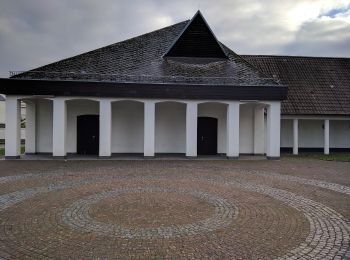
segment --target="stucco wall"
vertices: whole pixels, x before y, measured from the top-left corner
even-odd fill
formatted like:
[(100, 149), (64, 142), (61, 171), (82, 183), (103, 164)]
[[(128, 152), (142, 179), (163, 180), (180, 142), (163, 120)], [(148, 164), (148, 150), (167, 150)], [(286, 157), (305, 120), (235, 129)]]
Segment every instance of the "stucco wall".
[(126, 101), (122, 101), (120, 102), (114, 102), (112, 105), (112, 153), (143, 153), (144, 139), (144, 104), (140, 102)]
[[(126, 101), (114, 102), (112, 105), (112, 153), (143, 153), (144, 137), (144, 106), (142, 102)], [(185, 153), (186, 141), (186, 105), (181, 103), (167, 102), (156, 103), (155, 114), (155, 149), (156, 153)], [(99, 103), (94, 101), (84, 100), (67, 101), (67, 152), (72, 153), (76, 153), (76, 117), (79, 115), (90, 114), (99, 114)], [(46, 100), (38, 100), (37, 111), (37, 151), (41, 152), (52, 153), (52, 101)], [(253, 153), (254, 149), (254, 105), (249, 104), (240, 106), (240, 153)], [(299, 120), (299, 147), (303, 148), (323, 148), (323, 120)], [(226, 153), (226, 105), (218, 103), (209, 103), (203, 103), (198, 105), (198, 116), (204, 116), (213, 117), (218, 119), (218, 153)], [(330, 148), (350, 148), (350, 121), (340, 120), (330, 120)], [(292, 147), (293, 143), (292, 123), (291, 119), (281, 119), (281, 147)]]
[(52, 115), (53, 111), (53, 102), (48, 100), (38, 100), (37, 102), (36, 115), (36, 146), (37, 152), (46, 153), (52, 153), (52, 145), (53, 125), (53, 119)]
[(155, 153), (186, 153), (186, 105), (181, 103), (169, 102), (162, 102), (156, 104), (155, 111)]
[(330, 147), (333, 148), (350, 148), (350, 120), (346, 121), (330, 121)]
[[(307, 120), (299, 120), (299, 148), (324, 148), (324, 131), (323, 127), (324, 121), (322, 120)], [(344, 120), (330, 120), (330, 148), (350, 148), (350, 121)], [(281, 147), (287, 147), (291, 148), (293, 145), (293, 120), (289, 119), (282, 119), (281, 122)]]
[[(240, 153), (247, 154), (253, 154), (254, 152), (254, 105), (246, 104), (244, 105), (240, 105)], [(262, 136), (264, 136), (264, 133), (262, 133)]]

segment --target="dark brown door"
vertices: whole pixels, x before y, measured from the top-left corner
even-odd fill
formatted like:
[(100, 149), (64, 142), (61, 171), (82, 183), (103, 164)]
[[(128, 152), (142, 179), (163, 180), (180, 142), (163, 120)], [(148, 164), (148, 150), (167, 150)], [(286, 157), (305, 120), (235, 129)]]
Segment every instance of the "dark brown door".
[(218, 121), (216, 118), (206, 117), (199, 117), (198, 119), (197, 134), (197, 151), (198, 155), (216, 155), (217, 153), (217, 135)]
[(77, 117), (77, 153), (80, 154), (98, 154), (99, 152), (99, 116), (97, 115), (82, 115)]

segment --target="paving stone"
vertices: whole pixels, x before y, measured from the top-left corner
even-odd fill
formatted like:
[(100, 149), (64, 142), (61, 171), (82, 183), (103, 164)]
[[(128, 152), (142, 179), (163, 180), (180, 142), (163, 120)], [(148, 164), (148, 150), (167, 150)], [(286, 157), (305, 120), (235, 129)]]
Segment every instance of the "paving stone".
[[(349, 187), (328, 181), (280, 174), (274, 170), (268, 171), (248, 169), (238, 169), (236, 164), (220, 162), (158, 162), (78, 162), (54, 168), (47, 166), (44, 170), (34, 164), (23, 174), (15, 169), (13, 175), (0, 177), (0, 259), (45, 259), (49, 258), (112, 259), (139, 258), (164, 259), (184, 258), (199, 259), (344, 259), (350, 256), (349, 240), (350, 236), (349, 220), (337, 211), (349, 207), (341, 199), (348, 194)], [(342, 202), (342, 205), (334, 201), (332, 205), (326, 205), (314, 195), (315, 191), (327, 190)], [(285, 190), (285, 185), (293, 183), (311, 187), (310, 194), (301, 189)]]

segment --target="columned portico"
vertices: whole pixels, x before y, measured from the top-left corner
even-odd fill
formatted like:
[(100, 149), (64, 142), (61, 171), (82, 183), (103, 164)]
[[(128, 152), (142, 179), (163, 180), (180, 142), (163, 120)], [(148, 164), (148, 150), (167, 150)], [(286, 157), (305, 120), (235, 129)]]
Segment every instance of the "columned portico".
[[(41, 106), (40, 99), (29, 99), (25, 97), (20, 97), (27, 102), (27, 128), (26, 153), (52, 153), (54, 158), (64, 158), (69, 154), (77, 153), (85, 155), (78, 152), (78, 140), (84, 133), (86, 128), (88, 134), (91, 129), (88, 124), (83, 127), (78, 127), (78, 118), (87, 116), (100, 118), (92, 126), (99, 129), (97, 154), (102, 158), (109, 157), (113, 154), (138, 154), (143, 153), (145, 158), (151, 158), (155, 156), (156, 152), (160, 154), (180, 154), (185, 153), (187, 157), (194, 158), (201, 154), (206, 155), (225, 154), (230, 159), (237, 159), (242, 154), (264, 154), (265, 135), (267, 135), (266, 154), (269, 159), (279, 159), (280, 103), (272, 101), (254, 102), (216, 100), (212, 101), (200, 100), (178, 100), (124, 99), (79, 97), (74, 100), (68, 97), (52, 97), (52, 111), (46, 106)], [(20, 123), (19, 98), (10, 95), (7, 101), (8, 107), (7, 113), (9, 132), (6, 137), (6, 158), (17, 158), (20, 154), (20, 146), (19, 131)], [(199, 119), (201, 119), (201, 135), (204, 134), (201, 143), (215, 145), (211, 153), (199, 152), (198, 144)], [(206, 136), (206, 130), (216, 128), (215, 135)], [(267, 107), (267, 131), (265, 131), (264, 108)], [(203, 124), (203, 119), (215, 121), (217, 125)], [(171, 140), (167, 143), (166, 150), (160, 148), (164, 147), (164, 141)], [(112, 103), (118, 106), (112, 111)], [(48, 136), (47, 129), (52, 133), (52, 137)], [(327, 131), (327, 124), (325, 124), (325, 139)], [(113, 139), (117, 140), (112, 147)], [(123, 111), (124, 107), (130, 110)], [(136, 137), (138, 143), (134, 142)], [(158, 140), (158, 151), (156, 145)], [(113, 124), (118, 126), (113, 128)]]
[(267, 135), (266, 154), (268, 159), (278, 159), (280, 156), (280, 106), (280, 102), (275, 101), (277, 102), (269, 102), (267, 108)]
[(6, 103), (6, 119), (5, 140), (6, 138), (5, 145), (5, 157), (9, 159), (15, 159), (20, 158), (20, 143), (21, 139), (20, 136), (21, 126), (20, 128), (21, 120), (21, 112), (20, 99), (15, 96), (7, 96)]
[(228, 102), (227, 111), (227, 150), (226, 154), (228, 158), (234, 159), (238, 159), (239, 155), (239, 126), (240, 106), (240, 102), (238, 101)]
[(99, 156), (102, 157), (107, 157), (107, 158), (111, 156), (112, 130), (112, 106), (111, 101), (106, 99), (102, 99), (101, 101), (100, 99), (100, 119), (99, 117), (100, 122), (99, 125), (100, 131), (99, 138), (100, 136), (99, 143)]
[(188, 102), (186, 106), (186, 156), (189, 157), (196, 157), (197, 155), (197, 132), (198, 110), (198, 106), (196, 102)]
[(34, 100), (27, 100), (26, 103), (26, 118), (25, 137), (26, 141), (25, 142), (25, 153), (28, 154), (35, 154), (36, 152), (36, 101)]
[(67, 120), (67, 114), (66, 99), (61, 97), (57, 97), (53, 99), (53, 157), (56, 158), (65, 158), (67, 154), (66, 147), (66, 142)]
[(155, 151), (155, 101), (145, 101), (144, 106), (144, 157), (148, 157), (150, 158), (154, 157)]

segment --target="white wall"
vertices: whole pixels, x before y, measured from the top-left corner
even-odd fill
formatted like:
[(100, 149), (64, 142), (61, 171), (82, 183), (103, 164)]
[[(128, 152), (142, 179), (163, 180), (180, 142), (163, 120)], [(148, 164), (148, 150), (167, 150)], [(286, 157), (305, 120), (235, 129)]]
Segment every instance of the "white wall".
[(112, 105), (112, 153), (143, 153), (144, 139), (144, 104), (140, 102), (128, 101), (121, 101), (119, 102), (113, 102)]
[[(324, 148), (324, 130), (322, 127), (325, 120), (303, 119), (299, 121), (299, 148)], [(350, 121), (346, 120), (330, 120), (330, 148), (350, 148)], [(281, 147), (293, 147), (293, 119), (282, 119), (281, 122)]]
[(169, 102), (162, 102), (156, 104), (155, 111), (155, 153), (186, 153), (186, 104), (181, 103)]
[(84, 115), (99, 115), (99, 102), (94, 101), (90, 100), (72, 100), (67, 102), (67, 153), (76, 153), (77, 149), (77, 116)]
[(0, 101), (0, 123), (5, 123), (5, 101)]
[[(240, 153), (243, 154), (253, 154), (254, 152), (254, 107), (256, 107), (252, 104), (242, 104), (244, 105), (240, 105)], [(263, 137), (264, 139), (264, 134)]]
[[(5, 124), (5, 101), (0, 101), (0, 124)], [(0, 128), (0, 140), (4, 140), (5, 138), (5, 128)], [(23, 127), (21, 130), (21, 139), (25, 139), (25, 130)], [(24, 119), (25, 113), (25, 106), (21, 106), (21, 114)], [(22, 103), (23, 105), (23, 102)]]
[(350, 120), (346, 120), (340, 121), (330, 120), (330, 148), (350, 148)]
[[(283, 148), (289, 147), (293, 147), (293, 120), (287, 119), (282, 119), (281, 122), (281, 147), (285, 147)], [(300, 137), (300, 134), (299, 135)]]
[(52, 153), (52, 148), (53, 122), (53, 115), (52, 117), (53, 109), (53, 102), (49, 100), (38, 100), (37, 102), (36, 115), (36, 146), (37, 152), (44, 153)]
[(198, 105), (198, 117), (210, 117), (217, 118), (218, 120), (218, 148), (217, 146), (218, 153), (226, 153), (226, 121), (227, 105), (218, 103), (214, 103), (208, 102), (210, 103), (203, 103)]

